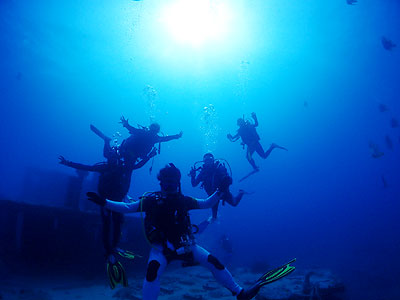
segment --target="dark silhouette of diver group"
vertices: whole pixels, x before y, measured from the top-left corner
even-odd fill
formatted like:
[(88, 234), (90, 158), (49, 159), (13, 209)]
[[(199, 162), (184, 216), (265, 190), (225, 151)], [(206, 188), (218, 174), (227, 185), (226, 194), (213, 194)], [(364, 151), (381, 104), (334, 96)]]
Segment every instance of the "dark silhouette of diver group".
[[(115, 288), (117, 284), (128, 285), (127, 278), (119, 257), (134, 258), (136, 254), (118, 247), (124, 213), (140, 212), (145, 214), (144, 220), (145, 236), (151, 246), (143, 288), (143, 300), (157, 299), (160, 291), (160, 277), (169, 263), (175, 260), (180, 260), (184, 266), (200, 265), (211, 271), (216, 280), (240, 300), (251, 299), (255, 297), (262, 286), (280, 279), (292, 272), (296, 268), (290, 265), (295, 259), (264, 274), (249, 288), (243, 288), (237, 284), (228, 270), (218, 259), (196, 243), (194, 234), (205, 229), (209, 223), (216, 219), (220, 200), (236, 207), (245, 193), (242, 189), (235, 198), (229, 189), (233, 179), (222, 160), (215, 159), (212, 153), (206, 153), (199, 168), (196, 163), (189, 173), (193, 187), (201, 183), (209, 198), (199, 199), (183, 195), (181, 191), (181, 172), (172, 162), (160, 170), (157, 176), (160, 186), (160, 191), (146, 193), (135, 202), (127, 195), (129, 190), (133, 170), (140, 168), (160, 151), (155, 145), (183, 137), (182, 133), (166, 136), (159, 135), (161, 126), (155, 122), (148, 127), (130, 125), (127, 118), (121, 117), (121, 123), (131, 135), (119, 145), (111, 146), (111, 138), (92, 125), (90, 127), (93, 132), (104, 140), (103, 154), (107, 161), (93, 165), (86, 165), (70, 161), (61, 156), (59, 158), (61, 164), (77, 169), (100, 173), (97, 192), (87, 192), (88, 199), (101, 207), (103, 243), (105, 248), (107, 273), (111, 288)], [(275, 148), (287, 150), (275, 144), (271, 145), (267, 151), (263, 150), (256, 129), (258, 122), (256, 114), (252, 113), (253, 122), (241, 118), (237, 120), (238, 130), (234, 136), (227, 134), (228, 139), (233, 142), (241, 138), (243, 147), (247, 147), (247, 159), (256, 173), (259, 169), (251, 155), (255, 152), (265, 160)], [(197, 226), (191, 223), (189, 211), (195, 209), (208, 209), (212, 208), (212, 216)]]

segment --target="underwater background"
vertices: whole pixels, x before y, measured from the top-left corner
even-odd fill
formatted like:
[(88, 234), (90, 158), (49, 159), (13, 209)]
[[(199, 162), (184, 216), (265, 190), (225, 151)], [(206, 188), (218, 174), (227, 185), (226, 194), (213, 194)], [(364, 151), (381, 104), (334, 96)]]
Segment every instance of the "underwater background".
[[(346, 1), (234, 0), (203, 1), (215, 20), (225, 21), (223, 30), (185, 32), (177, 38), (169, 25), (183, 2), (175, 0), (111, 1), (58, 1), (50, 0), (22, 1), (0, 0), (0, 96), (1, 100), (0, 119), (0, 199), (50, 206), (64, 206), (65, 176), (75, 176), (75, 171), (58, 164), (58, 155), (74, 161), (90, 164), (103, 161), (101, 140), (90, 131), (89, 124), (95, 125), (120, 143), (129, 134), (118, 122), (122, 115), (134, 124), (147, 126), (153, 121), (159, 122), (163, 134), (175, 134), (183, 130), (183, 138), (163, 144), (150, 173), (150, 163), (133, 173), (130, 194), (134, 198), (159, 188), (156, 174), (166, 163), (173, 162), (182, 172), (182, 189), (184, 194), (202, 198), (206, 197), (205, 191), (191, 187), (187, 174), (194, 162), (199, 161), (208, 150), (229, 162), (233, 175), (233, 192), (243, 189), (254, 194), (246, 195), (238, 207), (221, 206), (218, 229), (210, 228), (198, 241), (206, 247), (219, 231), (226, 233), (233, 243), (234, 254), (230, 264), (240, 266), (264, 262), (273, 267), (296, 256), (298, 266), (316, 266), (330, 269), (343, 279), (346, 286), (346, 299), (364, 299), (379, 300), (398, 299), (400, 294), (400, 129), (396, 121), (400, 118), (400, 56), (398, 46), (387, 50), (382, 43), (382, 37), (400, 43), (400, 0), (361, 0), (351, 6)], [(239, 143), (230, 143), (225, 134), (237, 132), (236, 120), (244, 115), (249, 120), (251, 112), (256, 112), (260, 123), (258, 130), (264, 150), (273, 142), (288, 148), (288, 152), (275, 150), (265, 161), (254, 154), (260, 172), (239, 183), (239, 179), (252, 170)], [(210, 214), (206, 211), (192, 213), (193, 222), (199, 222)]]

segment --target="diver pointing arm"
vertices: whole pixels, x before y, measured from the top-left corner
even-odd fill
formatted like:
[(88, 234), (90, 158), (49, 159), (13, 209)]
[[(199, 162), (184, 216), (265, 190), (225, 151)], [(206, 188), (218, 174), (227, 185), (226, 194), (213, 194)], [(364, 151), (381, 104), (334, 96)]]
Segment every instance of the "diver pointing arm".
[(89, 171), (94, 172), (103, 172), (108, 168), (107, 164), (99, 163), (100, 164), (90, 165), (86, 165), (78, 163), (73, 162), (66, 159), (62, 156), (59, 156), (59, 163), (66, 166), (79, 170)]
[(158, 139), (157, 143), (158, 142), (165, 142), (170, 141), (172, 140), (181, 138), (183, 134), (182, 130), (179, 134), (172, 135), (166, 136), (159, 136)]
[[(89, 192), (85, 195), (87, 195), (88, 199), (96, 204), (104, 207), (109, 210), (121, 213), (131, 213), (138, 212), (140, 209), (140, 201), (125, 203), (127, 202), (118, 202), (109, 200), (102, 197), (96, 193), (94, 192)], [(127, 195), (124, 200), (129, 199)]]
[(195, 199), (197, 203), (198, 209), (204, 209), (211, 208), (217, 204), (220, 199), (220, 196), (218, 191), (212, 194), (212, 195), (205, 199)]
[(108, 200), (106, 200), (106, 202), (104, 206), (105, 208), (115, 212), (124, 213), (131, 213), (138, 212), (140, 209), (140, 201), (125, 203), (127, 202), (119, 202)]

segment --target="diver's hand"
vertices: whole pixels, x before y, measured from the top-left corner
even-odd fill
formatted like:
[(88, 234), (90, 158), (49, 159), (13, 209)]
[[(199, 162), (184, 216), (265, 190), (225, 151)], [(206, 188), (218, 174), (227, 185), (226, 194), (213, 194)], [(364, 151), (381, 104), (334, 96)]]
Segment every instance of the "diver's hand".
[(59, 163), (63, 165), (68, 165), (69, 161), (64, 158), (63, 156), (59, 156), (58, 159), (59, 159)]
[(231, 141), (232, 141), (233, 137), (229, 132), (227, 135), (227, 138)]
[(178, 133), (177, 136), (178, 139), (182, 137), (183, 133), (183, 131), (180, 131), (179, 135)]
[(257, 113), (253, 112), (252, 111), (251, 116), (254, 120), (255, 119), (257, 118), (256, 115), (256, 114)]
[(92, 192), (87, 192), (86, 194), (88, 198), (88, 200), (93, 202), (98, 205), (103, 206), (106, 204), (106, 199), (97, 194), (98, 193)]
[(126, 118), (123, 116), (121, 116), (119, 124), (120, 123), (121, 123), (123, 127), (127, 127), (129, 124), (128, 119), (124, 119)]
[(192, 166), (189, 174), (193, 179), (196, 175), (196, 169), (193, 167)]

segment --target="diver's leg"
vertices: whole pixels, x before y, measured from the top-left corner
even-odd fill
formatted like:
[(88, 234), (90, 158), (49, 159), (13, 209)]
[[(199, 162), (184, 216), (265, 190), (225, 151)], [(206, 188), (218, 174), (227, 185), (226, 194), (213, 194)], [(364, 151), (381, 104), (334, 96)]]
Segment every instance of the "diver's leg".
[(149, 257), (147, 268), (146, 275), (143, 285), (143, 300), (153, 300), (157, 299), (159, 294), (160, 288), (160, 278), (167, 265), (167, 260), (162, 251), (162, 246), (158, 245), (156, 246), (152, 246)]
[(231, 205), (233, 206), (233, 202), (234, 202), (232, 193), (229, 190), (225, 191), (221, 198), (222, 202), (223, 200), (223, 206), (225, 202), (226, 202)]
[(257, 153), (261, 158), (266, 159), (272, 150), (267, 150), (267, 152), (265, 152), (261, 144), (257, 141), (254, 145), (254, 148)]
[(246, 157), (249, 163), (250, 163), (254, 170), (259, 170), (258, 166), (256, 166), (255, 162), (252, 156), (255, 150), (253, 147), (251, 147), (247, 146), (247, 150)]
[(288, 150), (284, 147), (278, 145), (274, 143), (272, 143), (268, 150), (264, 153), (264, 157), (260, 155), (262, 157), (265, 159), (266, 158), (269, 156), (273, 149), (277, 148), (278, 149), (286, 150), (286, 151)]
[(98, 128), (91, 124), (90, 127), (90, 128), (92, 131), (93, 132), (102, 139), (104, 140), (103, 155), (104, 157), (108, 159), (111, 158), (112, 153), (112, 149), (110, 144), (111, 138), (107, 136), (101, 131)]
[(106, 253), (106, 257), (109, 258), (110, 254), (112, 254), (113, 248), (110, 241), (111, 221), (111, 211), (108, 210), (103, 207), (101, 208), (102, 224), (102, 229), (103, 245), (105, 249)]
[(112, 244), (113, 250), (116, 248), (120, 240), (121, 236), (121, 230), (124, 218), (124, 215), (120, 213), (114, 212), (112, 212), (113, 229)]
[(229, 196), (224, 200), (227, 202), (232, 206), (235, 207), (239, 204), (242, 198), (245, 193), (243, 190), (240, 190), (237, 196), (235, 198), (229, 190)]
[(214, 277), (217, 281), (219, 283), (226, 288), (231, 291), (233, 295), (237, 295), (241, 292), (242, 288), (235, 282), (231, 274), (219, 261), (219, 260), (203, 248), (197, 245), (192, 245), (192, 251), (195, 262), (199, 263), (204, 267), (211, 271)]
[(110, 144), (110, 140), (104, 140), (103, 155), (107, 160), (108, 158), (108, 160), (113, 158), (113, 150)]
[(219, 200), (212, 208), (212, 219), (215, 220), (217, 219), (218, 212)]

